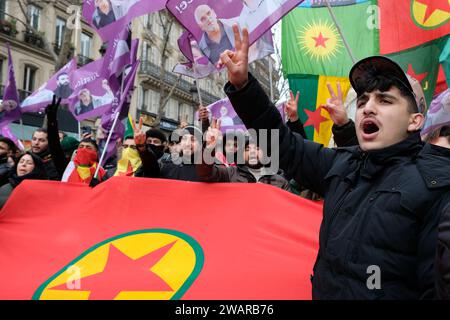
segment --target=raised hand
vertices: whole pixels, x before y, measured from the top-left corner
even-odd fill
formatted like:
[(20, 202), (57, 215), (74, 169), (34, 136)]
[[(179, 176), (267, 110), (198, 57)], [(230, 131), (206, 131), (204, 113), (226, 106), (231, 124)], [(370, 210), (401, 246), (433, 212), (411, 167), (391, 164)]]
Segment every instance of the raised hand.
[(181, 118), (179, 128), (182, 129), (186, 128), (188, 125), (188, 116), (185, 114), (181, 116)]
[(207, 107), (200, 105), (198, 111), (199, 119), (200, 121), (204, 121), (209, 119), (209, 109)]
[(53, 95), (52, 103), (46, 107), (45, 112), (48, 115), (52, 115), (56, 117), (57, 111), (59, 107), (61, 102), (61, 98), (56, 99), (56, 95)]
[(337, 84), (337, 96), (330, 83), (327, 83), (327, 87), (330, 94), (331, 98), (327, 99), (326, 105), (320, 106), (328, 111), (332, 120), (335, 125), (341, 126), (347, 124), (349, 121), (346, 110), (344, 106), (343, 96), (341, 86), (339, 82)]
[(292, 122), (294, 122), (298, 120), (298, 104), (299, 98), (299, 94), (298, 90), (295, 97), (295, 99), (292, 91), (290, 91), (290, 100), (287, 101), (285, 105), (285, 111), (289, 120)]
[(134, 138), (136, 145), (138, 149), (141, 149), (145, 147), (146, 139), (146, 135), (142, 130), (143, 123), (143, 119), (144, 118), (140, 117), (138, 126), (137, 127), (133, 120), (132, 122), (132, 126), (134, 134)]
[(247, 84), (248, 80), (248, 64), (249, 42), (249, 34), (247, 28), (243, 28), (242, 32), (243, 36), (241, 37), (237, 23), (232, 26), (235, 39), (235, 51), (227, 50), (221, 54), (220, 58), (219, 67), (225, 65), (228, 71), (228, 78), (231, 84), (235, 86), (237, 89), (241, 89)]
[(206, 147), (209, 149), (215, 148), (219, 140), (222, 139), (222, 134), (220, 130), (221, 122), (219, 119), (212, 119), (212, 122), (206, 133)]

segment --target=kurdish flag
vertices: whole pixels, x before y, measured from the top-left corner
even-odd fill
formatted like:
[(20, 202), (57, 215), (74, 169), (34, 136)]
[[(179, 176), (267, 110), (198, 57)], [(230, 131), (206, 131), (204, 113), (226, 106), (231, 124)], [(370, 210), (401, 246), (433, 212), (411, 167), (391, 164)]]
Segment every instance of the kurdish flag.
[(331, 129), (333, 124), (327, 111), (319, 106), (326, 103), (327, 99), (331, 97), (327, 87), (327, 83), (331, 84), (335, 93), (337, 93), (337, 83), (339, 82), (341, 86), (344, 101), (347, 94), (351, 86), (348, 78), (342, 77), (332, 77), (312, 75), (289, 75), (288, 78), (290, 89), (295, 93), (300, 91), (300, 96), (298, 108), (299, 110), (299, 116), (304, 126), (308, 139), (324, 145), (328, 146), (332, 134)]
[[(448, 67), (450, 30), (450, 0), (371, 0), (349, 1), (330, 0), (333, 12), (356, 61), (372, 55), (386, 55), (396, 61), (406, 73), (420, 81), (429, 105), (435, 93), (444, 90), (441, 63), (449, 80), (450, 71)], [(306, 92), (311, 83), (317, 83), (318, 88), (322, 87), (319, 80), (323, 77), (335, 77), (346, 78), (353, 64), (336, 25), (332, 20), (325, 1), (318, 0), (304, 3), (293, 10), (282, 19), (282, 49), (283, 71), (293, 91), (299, 90), (305, 101), (300, 100), (299, 113), (306, 124), (314, 123), (314, 134), (311, 128), (306, 128), (309, 137), (321, 143), (328, 144), (327, 137), (331, 137), (329, 117), (325, 110), (318, 111), (311, 115), (310, 110), (317, 110), (320, 90), (316, 91)]]
[[(310, 277), (318, 248), (318, 235), (322, 214), (322, 205), (304, 199), (272, 186), (261, 184), (212, 184), (167, 180), (121, 177), (114, 177), (93, 188), (84, 185), (49, 181), (25, 180), (14, 191), (0, 213), (0, 299), (32, 299), (41, 300), (64, 299), (82, 300), (91, 299), (225, 299), (311, 299)], [(218, 206), (217, 199), (223, 200)]]

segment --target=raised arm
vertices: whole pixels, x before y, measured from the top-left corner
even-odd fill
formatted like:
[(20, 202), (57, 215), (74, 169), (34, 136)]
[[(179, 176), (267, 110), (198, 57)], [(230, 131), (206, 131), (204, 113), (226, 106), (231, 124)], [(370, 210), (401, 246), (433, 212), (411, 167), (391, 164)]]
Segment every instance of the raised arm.
[(47, 128), (49, 148), (52, 158), (53, 162), (60, 177), (62, 177), (67, 166), (68, 162), (65, 156), (59, 140), (59, 131), (57, 119), (57, 112), (60, 105), (61, 99), (56, 100), (55, 94), (53, 97), (52, 104), (48, 105), (45, 110), (47, 117)]
[(279, 136), (279, 159), (280, 167), (290, 176), (306, 187), (320, 194), (324, 194), (326, 187), (323, 179), (331, 167), (336, 156), (336, 150), (323, 148), (322, 145), (306, 140), (301, 136), (293, 133), (283, 122), (281, 116), (256, 79), (248, 73), (248, 32), (244, 27), (242, 40), (235, 24), (234, 29), (236, 52), (227, 50), (221, 56), (221, 63), (227, 66), (229, 81), (225, 87), (225, 91), (238, 115), (249, 129), (268, 129), (271, 137), (277, 132), (272, 130), (278, 130)]
[[(200, 164), (196, 164), (196, 170), (201, 182), (230, 182), (230, 176), (228, 172), (229, 168), (222, 165), (217, 165), (211, 162), (213, 161), (206, 162), (212, 159), (204, 159)], [(206, 142), (204, 145), (203, 155), (204, 154), (210, 155), (214, 159), (214, 151), (216, 147), (218, 142), (222, 139), (222, 135), (220, 131), (220, 120), (213, 119), (211, 125), (206, 132)]]
[(140, 171), (136, 176), (141, 176), (151, 178), (158, 178), (160, 175), (160, 169), (157, 157), (146, 145), (146, 136), (142, 129), (143, 122), (143, 118), (141, 117), (137, 128), (133, 120), (132, 125), (134, 133), (134, 138), (138, 152), (142, 161), (142, 167)]

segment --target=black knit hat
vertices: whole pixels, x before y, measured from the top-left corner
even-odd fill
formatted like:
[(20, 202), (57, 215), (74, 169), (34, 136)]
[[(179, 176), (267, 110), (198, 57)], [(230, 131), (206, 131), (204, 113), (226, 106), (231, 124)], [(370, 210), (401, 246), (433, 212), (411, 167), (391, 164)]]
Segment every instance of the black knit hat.
[(161, 140), (162, 143), (167, 142), (167, 139), (165, 134), (161, 130), (154, 128), (152, 128), (147, 131), (146, 132), (146, 138), (156, 138), (160, 140)]

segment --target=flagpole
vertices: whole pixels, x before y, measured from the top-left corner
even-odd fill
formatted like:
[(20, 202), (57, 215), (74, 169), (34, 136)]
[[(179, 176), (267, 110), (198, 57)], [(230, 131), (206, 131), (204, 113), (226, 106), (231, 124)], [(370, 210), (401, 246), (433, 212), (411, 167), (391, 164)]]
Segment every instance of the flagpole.
[[(113, 123), (108, 135), (105, 145), (100, 158), (98, 167), (97, 167), (95, 172), (94, 177), (96, 180), (98, 178), (98, 174), (104, 158), (110, 141), (116, 125), (120, 114), (120, 108), (118, 108), (115, 113), (115, 115)], [(125, 76), (123, 72), (122, 75), (120, 93), (120, 98), (121, 100), (123, 96), (124, 82)]]
[(201, 93), (199, 85), (199, 80), (196, 76), (197, 74), (195, 65), (196, 63), (194, 58), (194, 60), (192, 64), (193, 69), (195, 77), (195, 81), (197, 89), (200, 106), (201, 105), (203, 106), (202, 100)]
[(333, 21), (343, 41), (349, 55), (351, 59), (353, 64), (357, 63), (356, 62), (356, 60), (348, 43), (345, 37), (332, 10), (329, 0), (325, 0), (327, 5), (328, 10)]
[[(77, 9), (75, 26), (74, 45), (74, 55), (77, 59), (78, 43), (78, 38), (79, 29), (81, 30), (79, 9), (78, 11)], [(77, 120), (78, 124), (78, 136), (80, 142), (82, 138), (81, 127), (81, 122)]]
[(274, 98), (273, 91), (272, 73), (272, 60), (270, 59), (270, 55), (268, 56), (269, 64), (269, 76), (270, 92), (270, 98), (273, 103)]

